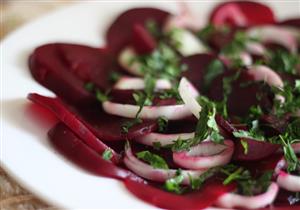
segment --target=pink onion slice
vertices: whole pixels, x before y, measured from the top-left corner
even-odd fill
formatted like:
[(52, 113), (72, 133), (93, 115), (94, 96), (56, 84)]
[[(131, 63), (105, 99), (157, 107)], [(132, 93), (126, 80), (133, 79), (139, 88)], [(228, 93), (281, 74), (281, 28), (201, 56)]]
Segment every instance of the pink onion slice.
[(293, 149), (296, 154), (300, 154), (300, 141), (299, 143), (295, 143), (291, 145)]
[(224, 145), (220, 144), (216, 144), (211, 141), (206, 141), (199, 144), (193, 147), (191, 147), (189, 151), (173, 152), (173, 159), (175, 163), (182, 167), (195, 170), (209, 168), (213, 167), (227, 164), (231, 159), (234, 149), (234, 143), (230, 140), (225, 140)]
[[(162, 116), (163, 116), (170, 120), (177, 120), (185, 118), (191, 116), (191, 114), (188, 108), (183, 104), (178, 104), (180, 105), (176, 105), (154, 106), (144, 106), (141, 111), (139, 115), (140, 119), (156, 119)], [(126, 104), (115, 103), (113, 102), (107, 101), (102, 104), (104, 110), (108, 113), (114, 115), (130, 118), (135, 118), (138, 111), (139, 111), (140, 107), (136, 105)]]
[(142, 76), (143, 74), (140, 69), (140, 63), (132, 59), (136, 58), (137, 54), (133, 48), (128, 46), (123, 49), (119, 55), (118, 60), (119, 63), (121, 67), (122, 67), (128, 72), (133, 75), (138, 76)]
[[(159, 182), (165, 182), (166, 180), (176, 176), (176, 171), (178, 170), (172, 169), (157, 169), (152, 167), (151, 165), (147, 164), (135, 157), (129, 145), (127, 145), (125, 149), (125, 153), (124, 162), (126, 166), (136, 174), (140, 176), (149, 180), (151, 180)], [(189, 182), (190, 177), (194, 178), (198, 177), (207, 170), (182, 170), (182, 174), (184, 177), (182, 184), (188, 185), (190, 181)]]
[(288, 30), (287, 28), (278, 26), (268, 25), (264, 25), (266, 26), (261, 26), (252, 28), (247, 31), (247, 33), (250, 37), (257, 38), (263, 42), (268, 43), (273, 43), (278, 44), (284, 47), (290, 51), (292, 53), (296, 53), (297, 51), (297, 37), (296, 37), (294, 32)]
[[(143, 79), (141, 78), (133, 77), (129, 77), (123, 76), (125, 77), (120, 78), (114, 86), (115, 89), (124, 89), (122, 90), (131, 89), (144, 89), (145, 87), (145, 83)], [(158, 79), (156, 82), (156, 89), (169, 89), (173, 86), (172, 85), (169, 80), (163, 79)]]
[(255, 42), (247, 42), (246, 45), (246, 51), (250, 53), (251, 54), (263, 56), (265, 54), (266, 50), (266, 49), (261, 43)]
[(284, 86), (283, 82), (280, 76), (274, 71), (268, 67), (263, 65), (257, 65), (249, 68), (248, 73), (254, 77), (254, 80), (259, 81), (265, 81), (268, 85), (277, 87), (281, 87), (280, 88)]
[(179, 94), (186, 106), (193, 114), (195, 116), (198, 118), (199, 118), (201, 110), (202, 109), (199, 103), (197, 102), (196, 97), (198, 97), (199, 94), (195, 87), (184, 77), (180, 80), (178, 91), (179, 89)]
[(182, 1), (181, 1), (179, 2), (178, 3), (179, 8), (179, 12), (177, 15), (173, 15), (169, 16), (164, 26), (164, 30), (168, 31), (174, 28), (191, 29), (189, 30), (197, 31), (204, 27), (205, 24), (203, 20), (200, 18), (195, 17), (195, 16), (188, 6), (186, 2)]
[(265, 193), (254, 196), (244, 196), (232, 193), (227, 193), (223, 195), (219, 198), (215, 204), (218, 206), (225, 208), (240, 208), (253, 209), (262, 208), (272, 203), (275, 199), (279, 189), (278, 185), (276, 183), (272, 182), (269, 187)]
[(153, 132), (137, 138), (135, 140), (140, 143), (146, 145), (153, 146), (153, 144), (158, 142), (162, 145), (160, 146), (165, 146), (171, 144), (173, 144), (175, 140), (180, 139), (186, 139), (193, 138), (194, 136), (194, 132), (188, 133), (169, 134), (157, 133)]
[(296, 192), (300, 192), (300, 176), (292, 175), (285, 172), (281, 170), (278, 175), (277, 180), (277, 184), (282, 188), (289, 191)]

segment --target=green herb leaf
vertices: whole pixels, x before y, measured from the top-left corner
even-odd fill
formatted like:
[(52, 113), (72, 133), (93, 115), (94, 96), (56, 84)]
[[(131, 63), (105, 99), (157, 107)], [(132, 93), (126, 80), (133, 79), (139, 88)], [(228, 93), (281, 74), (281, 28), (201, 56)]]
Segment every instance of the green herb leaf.
[(176, 175), (176, 176), (167, 180), (166, 181), (164, 187), (167, 191), (172, 192), (174, 192), (178, 194), (181, 194), (183, 191), (180, 186), (180, 185), (183, 181), (184, 180), (184, 176), (182, 174), (181, 170), (177, 170)]
[(138, 158), (143, 160), (151, 165), (152, 167), (160, 169), (169, 169), (169, 168), (166, 162), (163, 158), (158, 155), (152, 153), (148, 151), (143, 151), (136, 154)]
[(89, 83), (86, 83), (84, 87), (87, 91), (92, 92), (94, 88), (94, 84), (91, 82), (87, 82)]
[(270, 54), (270, 61), (266, 64), (269, 66), (273, 69), (280, 72), (283, 72), (295, 75), (297, 74), (297, 71), (296, 66), (300, 63), (300, 59), (298, 54), (293, 54), (287, 51), (283, 50), (277, 50), (275, 51), (271, 51)]
[(103, 152), (102, 157), (104, 160), (110, 160), (111, 159), (113, 155), (111, 149), (107, 149)]
[(108, 96), (104, 93), (103, 93), (98, 89), (96, 89), (96, 99), (100, 102), (102, 103), (108, 100)]
[(204, 88), (207, 90), (209, 87), (212, 81), (219, 75), (224, 72), (224, 68), (223, 64), (219, 59), (215, 59), (208, 65), (205, 76), (204, 77)]
[(165, 131), (167, 127), (168, 123), (168, 119), (164, 116), (162, 116), (157, 119), (158, 127), (158, 131), (161, 132)]
[(143, 122), (142, 119), (138, 118), (135, 118), (135, 119), (128, 121), (126, 121), (126, 122), (122, 124), (121, 128), (121, 132), (126, 134), (127, 133), (129, 132), (129, 129), (136, 125), (141, 123)]
[(121, 77), (122, 76), (119, 72), (113, 71), (112, 71), (109, 76), (109, 81), (111, 81), (113, 83), (117, 82)]
[(242, 147), (243, 145), (244, 153), (246, 156), (248, 153), (248, 142), (243, 139), (241, 139), (241, 142), (240, 140)]

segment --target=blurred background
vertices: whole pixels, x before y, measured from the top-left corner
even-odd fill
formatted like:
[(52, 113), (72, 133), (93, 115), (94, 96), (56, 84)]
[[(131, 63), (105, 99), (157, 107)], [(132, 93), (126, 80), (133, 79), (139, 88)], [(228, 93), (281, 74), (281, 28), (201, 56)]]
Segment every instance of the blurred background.
[[(32, 1), (24, 0), (0, 0), (1, 6), (1, 15), (0, 22), (1, 26), (0, 35), (0, 41), (11, 32), (15, 30), (15, 29), (32, 20), (56, 9), (59, 9), (74, 3), (72, 0), (65, 0), (61, 1), (55, 0), (30, 0)], [(29, 192), (24, 189), (20, 186), (6, 174), (0, 166), (0, 209), (3, 210), (54, 210), (58, 208), (50, 206), (37, 198)]]

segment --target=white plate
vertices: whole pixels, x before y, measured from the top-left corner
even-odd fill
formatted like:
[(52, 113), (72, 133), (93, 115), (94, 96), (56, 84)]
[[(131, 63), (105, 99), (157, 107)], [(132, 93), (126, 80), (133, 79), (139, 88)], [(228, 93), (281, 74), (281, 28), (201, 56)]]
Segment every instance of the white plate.
[[(34, 48), (42, 44), (53, 42), (71, 42), (97, 46), (101, 46), (104, 42), (102, 38), (105, 30), (114, 17), (122, 11), (135, 6), (152, 6), (175, 11), (176, 3), (142, 2), (101, 2), (91, 1), (62, 9), (41, 18), (19, 29), (4, 40), (1, 44), (2, 53), (1, 58), (1, 85), (2, 97), (1, 102), (2, 106), (1, 123), (2, 127), (1, 134), (1, 162), (5, 170), (23, 186), (46, 201), (58, 206), (70, 209), (74, 208), (137, 209), (148, 209), (154, 207), (137, 199), (125, 190), (121, 182), (111, 179), (103, 178), (91, 175), (77, 168), (55, 152), (47, 142), (47, 131), (53, 124), (55, 120), (46, 123), (35, 113), (26, 98), (27, 94), (31, 92), (36, 92), (47, 95), (52, 95), (49, 91), (42, 87), (31, 78), (27, 65), (27, 58)], [(274, 1), (270, 3), (280, 18), (299, 14), (299, 1), (286, 2)], [(197, 3), (192, 3), (191, 7), (199, 16), (206, 17), (213, 4), (211, 1), (202, 1)], [(24, 10), (27, 5), (23, 4)]]

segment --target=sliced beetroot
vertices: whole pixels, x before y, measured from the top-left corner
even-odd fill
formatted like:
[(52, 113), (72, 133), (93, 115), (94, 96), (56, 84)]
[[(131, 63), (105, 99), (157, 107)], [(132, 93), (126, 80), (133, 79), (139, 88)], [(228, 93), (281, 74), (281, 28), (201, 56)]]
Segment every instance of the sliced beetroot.
[(144, 201), (152, 204), (160, 208), (169, 209), (203, 209), (212, 205), (213, 205), (216, 200), (222, 195), (226, 193), (234, 190), (235, 186), (233, 185), (223, 185), (222, 182), (217, 181), (213, 182), (212, 181), (207, 183), (198, 191), (192, 193), (188, 193), (183, 195), (178, 195), (173, 193), (167, 192), (161, 189), (152, 186), (146, 183), (137, 182), (131, 179), (125, 179), (124, 183), (127, 189), (132, 193), (139, 198)]
[(105, 90), (111, 87), (110, 75), (112, 71), (119, 71), (119, 66), (115, 61), (112, 55), (110, 55), (106, 49), (93, 48), (88, 46), (72, 44), (59, 44), (58, 48), (62, 57), (70, 71), (77, 77), (86, 83), (87, 82), (93, 82), (96, 86), (102, 90)]
[(116, 54), (124, 47), (130, 43), (132, 39), (132, 29), (135, 24), (145, 25), (147, 21), (153, 21), (157, 24), (158, 28), (162, 28), (163, 25), (169, 16), (168, 12), (159, 9), (153, 8), (135, 8), (126, 11), (117, 17), (111, 25), (106, 33), (106, 37), (108, 46), (110, 51)]
[(294, 27), (300, 29), (300, 18), (290, 18), (292, 19), (288, 19), (280, 22), (277, 24), (288, 26)]
[(135, 24), (133, 27), (132, 43), (134, 48), (137, 53), (141, 55), (146, 54), (150, 54), (156, 47), (156, 41), (143, 25), (139, 24)]
[[(280, 144), (273, 144), (268, 142), (255, 140), (253, 139), (244, 138), (242, 139), (237, 139), (235, 142), (235, 147), (233, 157), (234, 160), (239, 161), (254, 161), (263, 159), (271, 155), (275, 152), (280, 148)], [(245, 155), (245, 150), (241, 143), (241, 141), (242, 141), (246, 142), (248, 149), (247, 153)]]
[(58, 44), (49, 44), (40, 47), (36, 49), (29, 59), (29, 67), (31, 71), (32, 76), (41, 84), (51, 90), (58, 95), (68, 101), (75, 104), (90, 103), (94, 101), (94, 97), (90, 93), (84, 89), (84, 82), (71, 73), (67, 67), (64, 64), (59, 53), (57, 48)]
[[(236, 116), (243, 117), (247, 115), (251, 106), (261, 106), (262, 109), (267, 112), (271, 110), (273, 103), (274, 94), (271, 92), (271, 88), (266, 84), (262, 82), (255, 82), (253, 76), (248, 73), (247, 70), (241, 70), (239, 75), (237, 79), (231, 82), (231, 92), (228, 97), (228, 103), (227, 103), (229, 115), (232, 116)], [(224, 73), (219, 76), (213, 81), (210, 89), (208, 92), (208, 97), (214, 100), (219, 101), (223, 100), (223, 93), (224, 95), (223, 86), (223, 80), (226, 78), (234, 78), (238, 71), (232, 70), (233, 71), (228, 71)]]
[(58, 43), (54, 44), (48, 44), (37, 48), (29, 58), (29, 67), (33, 76), (38, 82), (52, 91), (62, 98), (73, 104), (90, 104), (95, 101), (95, 97), (83, 87), (88, 82), (92, 82), (98, 85), (99, 88), (106, 88), (109, 86), (108, 81), (109, 74), (114, 65), (111, 58), (108, 53), (104, 50), (81, 45), (69, 44), (61, 44)]
[(271, 9), (267, 6), (261, 3), (248, 1), (229, 1), (231, 2), (226, 2), (219, 5), (213, 10), (210, 16), (210, 22), (215, 25), (219, 26), (222, 25), (226, 25), (236, 27), (249, 27), (258, 25), (271, 24), (275, 23), (276, 19)]
[(228, 138), (234, 137), (233, 136), (233, 132), (235, 132), (237, 130), (230, 122), (226, 120), (219, 114), (218, 113), (215, 117), (216, 123), (217, 121), (218, 126), (221, 130), (223, 134), (223, 136), (224, 136)]
[[(29, 94), (28, 97), (30, 100), (48, 109), (52, 112), (67, 126), (81, 138), (83, 139), (88, 146), (98, 153), (102, 154), (106, 149), (111, 149), (106, 145), (99, 139), (80, 121), (72, 112), (68, 110), (61, 100), (57, 98), (52, 98), (43, 96), (36, 94)], [(113, 159), (111, 159), (115, 162), (118, 161), (118, 154), (116, 154), (112, 149), (113, 155)]]
[(62, 123), (58, 123), (57, 125), (50, 130), (48, 134), (51, 142), (54, 146), (60, 153), (80, 167), (92, 173), (97, 175), (119, 179), (124, 179), (127, 177), (137, 177), (127, 170), (121, 168), (115, 165), (111, 162), (103, 159), (101, 155), (93, 150), (84, 143), (82, 139), (78, 138), (75, 133), (72, 132), (67, 126)]
[[(56, 98), (47, 97), (36, 94), (29, 94), (29, 99), (45, 107), (54, 113), (60, 119), (64, 122), (81, 137), (85, 140), (86, 139), (76, 132), (82, 133), (83, 136), (87, 135), (87, 138), (91, 138), (91, 141), (95, 141), (100, 139), (104, 141), (118, 141), (122, 140), (135, 138), (146, 134), (155, 131), (157, 127), (156, 121), (148, 121), (144, 120), (143, 123), (138, 124), (130, 128), (128, 133), (122, 133), (122, 127), (124, 123), (132, 121), (132, 119), (129, 119), (110, 115), (105, 113), (101, 108), (100, 104), (86, 108), (77, 108), (62, 102), (60, 99)], [(97, 139), (94, 135), (95, 134), (99, 139)]]
[[(183, 76), (187, 78), (200, 92), (204, 92), (205, 90), (210, 84), (206, 79), (206, 75), (208, 74), (209, 69), (208, 67), (214, 62), (218, 61), (222, 63), (218, 58), (217, 56), (210, 54), (197, 54), (195, 55), (190, 56), (182, 58), (182, 63), (186, 65), (187, 65), (187, 71), (183, 72)], [(220, 70), (220, 74), (226, 70), (224, 64)], [(215, 74), (216, 77), (219, 74)], [(211, 80), (214, 78), (210, 78)]]
[(261, 127), (267, 137), (277, 136), (283, 133), (286, 129), (289, 123), (290, 117), (292, 117), (288, 114), (279, 119), (279, 117), (272, 115), (262, 115), (259, 120), (260, 124)]

